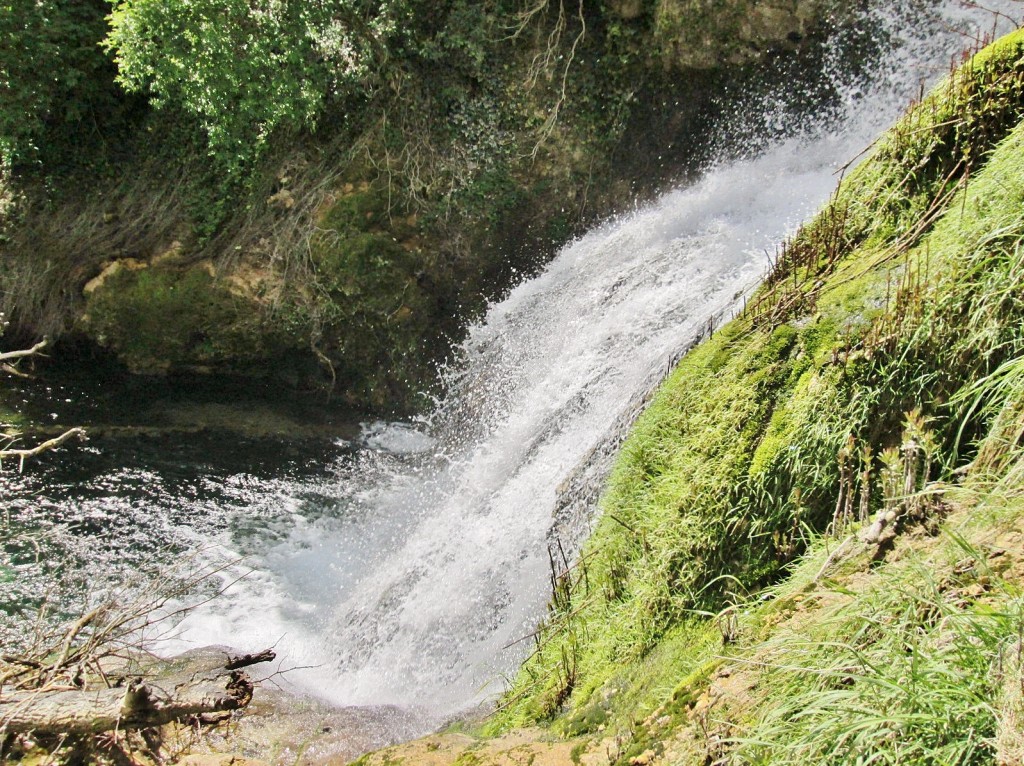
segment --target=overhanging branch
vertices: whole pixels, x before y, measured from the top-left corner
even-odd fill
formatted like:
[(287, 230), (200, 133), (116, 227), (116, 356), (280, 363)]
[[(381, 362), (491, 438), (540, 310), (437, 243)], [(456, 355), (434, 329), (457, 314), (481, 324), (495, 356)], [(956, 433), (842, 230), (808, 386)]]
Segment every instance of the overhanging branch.
[(43, 349), (47, 347), (49, 340), (45, 338), (30, 348), (26, 349), (8, 352), (0, 352), (0, 363), (12, 362), (28, 357), (40, 354)]
[(39, 455), (45, 452), (59, 447), (69, 440), (76, 438), (82, 440), (87, 438), (85, 430), (79, 427), (75, 427), (54, 438), (44, 442), (32, 448), (24, 449), (0, 449), (0, 465), (4, 459), (18, 458), (19, 462), (19, 471), (23, 471), (25, 460)]

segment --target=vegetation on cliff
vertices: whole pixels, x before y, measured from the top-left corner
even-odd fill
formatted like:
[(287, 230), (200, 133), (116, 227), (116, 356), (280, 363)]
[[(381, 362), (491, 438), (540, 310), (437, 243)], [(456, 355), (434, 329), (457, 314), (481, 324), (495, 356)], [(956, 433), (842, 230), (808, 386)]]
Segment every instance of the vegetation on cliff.
[[(12, 342), (71, 335), (111, 350), (136, 372), (197, 371), (248, 375), (271, 370), (293, 385), (332, 381), (353, 402), (380, 408), (411, 406), (469, 317), (584, 225), (700, 162), (707, 148), (693, 131), (730, 107), (714, 94), (753, 75), (785, 80), (794, 58), (814, 59), (830, 29), (825, 3), (815, 1), (730, 4), (720, 9), (679, 2), (533, 3), (509, 0), (498, 3), (342, 0), (321, 3), (208, 1), (199, 2), (9, 2), (0, 21), (0, 77), (13, 96), (0, 105), (0, 163), (3, 167), (0, 309), (12, 319)], [(183, 322), (166, 295), (210, 282), (190, 311), (210, 312)], [(126, 317), (148, 305), (155, 310), (144, 322), (159, 331), (140, 341)], [(812, 82), (799, 98), (828, 98), (828, 86)], [(351, 221), (351, 208), (365, 207), (366, 220)]]

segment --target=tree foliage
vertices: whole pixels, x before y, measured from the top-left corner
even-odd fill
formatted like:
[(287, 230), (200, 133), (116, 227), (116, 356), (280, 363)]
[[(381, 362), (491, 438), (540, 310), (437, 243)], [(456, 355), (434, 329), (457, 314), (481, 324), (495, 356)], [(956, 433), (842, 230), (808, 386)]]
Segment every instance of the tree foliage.
[[(479, 96), (501, 101), (509, 98), (510, 68), (523, 31), (536, 23), (562, 30), (566, 22), (564, 6), (548, 20), (545, 4), (524, 1), (425, 0), (0, 0), (0, 161), (8, 166), (33, 159), (50, 171), (65, 158), (40, 157), (39, 147), (79, 147), (81, 134), (94, 128), (106, 141), (106, 126), (122, 111), (147, 102), (193, 121), (205, 133), (210, 153), (230, 176), (259, 157), (275, 130), (315, 128), (330, 104), (332, 113), (368, 117), (363, 108), (376, 94), (391, 96), (380, 103), (414, 100), (434, 131), (463, 119)], [(547, 38), (545, 61), (555, 69), (561, 32)], [(402, 130), (403, 144), (423, 138), (423, 120), (411, 120), (418, 125)], [(391, 105), (389, 125), (408, 122)], [(487, 118), (489, 134), (498, 116)], [(532, 66), (529, 81), (535, 83), (538, 75)]]
[(127, 89), (148, 93), (156, 105), (172, 104), (197, 117), (207, 133), (212, 154), (232, 170), (256, 156), (271, 134), (280, 127), (314, 126), (326, 100), (364, 95), (373, 85), (375, 74), (386, 58), (387, 42), (401, 24), (404, 12), (402, 0), (121, 0), (115, 3), (106, 47), (116, 55), (120, 81)]
[(34, 160), (46, 130), (56, 126), (85, 123), (98, 110), (105, 108), (114, 95), (112, 63), (98, 45), (106, 33), (105, 17), (109, 8), (106, 0), (0, 0), (0, 166)]

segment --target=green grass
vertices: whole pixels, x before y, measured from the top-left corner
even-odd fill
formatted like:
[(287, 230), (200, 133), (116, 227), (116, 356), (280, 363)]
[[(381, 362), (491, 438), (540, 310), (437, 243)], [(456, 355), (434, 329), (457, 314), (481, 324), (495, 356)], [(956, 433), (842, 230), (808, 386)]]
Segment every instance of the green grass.
[(808, 630), (778, 632), (757, 654), (765, 668), (760, 682), (766, 687), (763, 711), (734, 741), (733, 762), (756, 764), (848, 763), (937, 764), (991, 763), (998, 716), (997, 699), (1002, 679), (993, 665), (1018, 634), (1024, 622), (1024, 604), (1015, 588), (988, 571), (985, 554), (959, 538), (942, 550), (947, 561), (916, 560), (882, 570), (871, 589), (839, 604), (812, 622)]

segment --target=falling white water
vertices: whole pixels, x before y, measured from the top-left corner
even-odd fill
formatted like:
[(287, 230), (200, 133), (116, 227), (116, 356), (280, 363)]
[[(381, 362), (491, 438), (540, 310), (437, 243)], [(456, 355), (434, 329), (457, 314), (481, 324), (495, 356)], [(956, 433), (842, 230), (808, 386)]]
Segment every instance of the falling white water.
[[(254, 573), (182, 624), (183, 640), (193, 644), (222, 643), (249, 650), (275, 644), (286, 666), (312, 666), (289, 674), (289, 683), (343, 705), (399, 703), (443, 716), (500, 691), (524, 644), (508, 646), (534, 629), (547, 601), (548, 550), (558, 489), (671, 356), (685, 346), (713, 314), (729, 310), (766, 269), (765, 254), (825, 202), (836, 185), (836, 168), (861, 152), (918, 90), (920, 81), (942, 75), (964, 39), (945, 28), (974, 18), (987, 31), (993, 17), (946, 3), (940, 17), (903, 9), (916, 35), (888, 59), (886, 78), (872, 90), (849, 91), (846, 117), (824, 130), (820, 126), (777, 144), (752, 161), (719, 164), (693, 186), (668, 193), (656, 203), (607, 224), (565, 247), (542, 274), (518, 287), (471, 329), (452, 377), (452, 393), (431, 417), (414, 424), (372, 424), (364, 429), (359, 457), (337, 465), (332, 513), (304, 514), (297, 511), (310, 500), (299, 491), (277, 497), (286, 532), (249, 556)], [(889, 8), (894, 35), (905, 20)], [(999, 8), (1019, 16), (1020, 5), (1004, 1)]]

